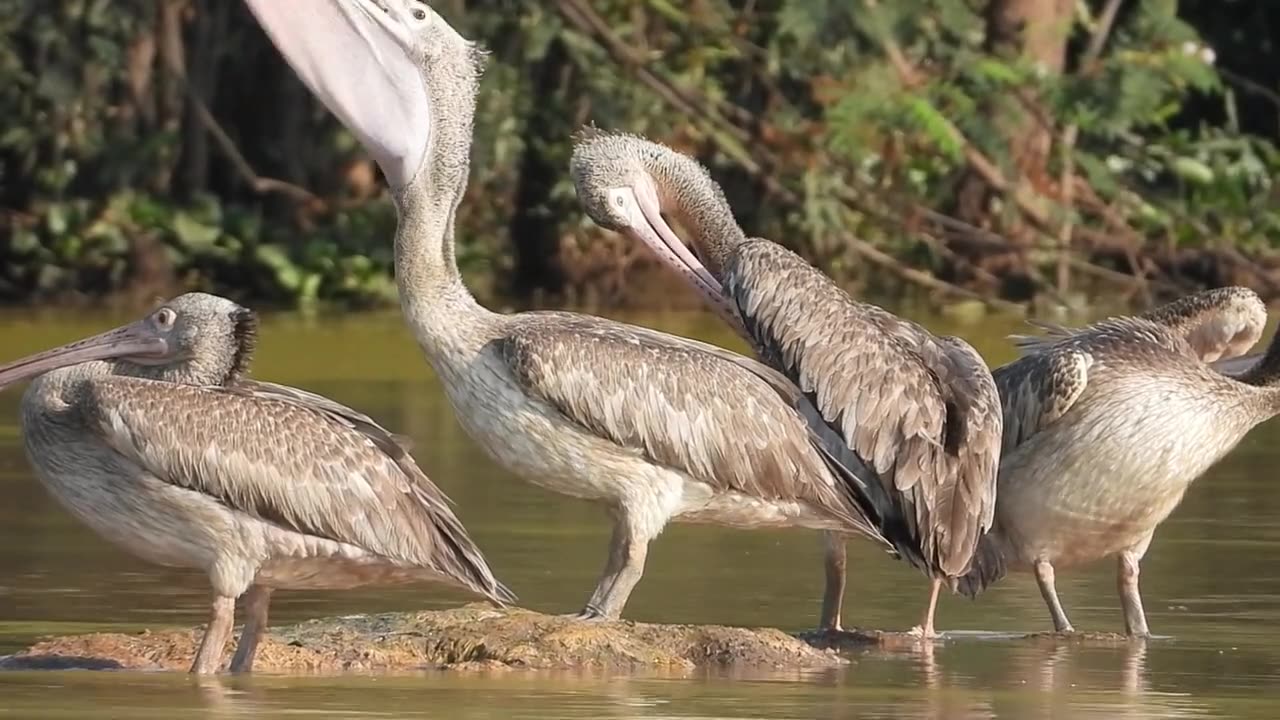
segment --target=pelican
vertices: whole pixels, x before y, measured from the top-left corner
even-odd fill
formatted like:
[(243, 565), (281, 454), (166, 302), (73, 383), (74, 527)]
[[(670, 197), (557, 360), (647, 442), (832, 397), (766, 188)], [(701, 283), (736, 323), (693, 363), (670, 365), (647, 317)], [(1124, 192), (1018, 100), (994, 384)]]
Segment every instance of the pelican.
[[(991, 374), (1001, 402), (1002, 423), (985, 427), (999, 439), (999, 470), (989, 531), (973, 546), (971, 563), (955, 584), (960, 591), (973, 596), (1012, 569), (1034, 572), (1057, 632), (1073, 632), (1055, 589), (1055, 568), (1072, 567), (1114, 555), (1118, 557), (1118, 590), (1127, 634), (1149, 636), (1138, 586), (1140, 563), (1159, 524), (1177, 507), (1190, 483), (1228, 453), (1250, 429), (1280, 412), (1280, 339), (1258, 358), (1243, 356), (1259, 339), (1268, 317), (1262, 300), (1248, 288), (1230, 287), (1193, 294), (1135, 317), (1112, 318), (1078, 330), (1039, 323), (1048, 336), (1016, 338), (1025, 356)], [(815, 377), (806, 376), (803, 355), (815, 343), (834, 343), (845, 322), (836, 309), (846, 304), (823, 277), (788, 252), (761, 240), (744, 240), (719, 187), (695, 160), (642, 138), (587, 131), (575, 151), (570, 171), (589, 215), (599, 224), (628, 233), (654, 248), (659, 256), (702, 290), (722, 280), (740, 315), (726, 315), (731, 324), (745, 318), (750, 339), (770, 361), (798, 378), (803, 389), (817, 395), (819, 407), (832, 407), (828, 398), (865, 402), (858, 394), (838, 395), (844, 386), (865, 388), (866, 361), (851, 352), (814, 356)], [(693, 236), (694, 256), (660, 216), (667, 209)], [(843, 568), (829, 562), (829, 581), (843, 582)], [(712, 295), (712, 308), (725, 315), (724, 295)], [(892, 335), (896, 341), (919, 342), (915, 333)], [(876, 336), (866, 332), (858, 340), (864, 344)], [(786, 295), (767, 292), (783, 286)]]
[(195, 292), (174, 299), (135, 323), (0, 367), (0, 388), (37, 375), (22, 398), (22, 426), (27, 456), (46, 489), (75, 516), (106, 539), (153, 563), (204, 570), (214, 590), (210, 618), (191, 669), (192, 673), (215, 673), (233, 628), (235, 600), (243, 595), (247, 620), (230, 666), (232, 673), (249, 671), (267, 623), (268, 606), (273, 589), (347, 588), (369, 583), (426, 581), (463, 589), (503, 605), (515, 598), (498, 580), (441, 493), (387, 430), (360, 413), (304, 390), (244, 379), (256, 334), (256, 315), (230, 300)]
[(613, 533), (604, 572), (578, 617), (617, 620), (643, 571), (648, 545), (672, 519), (749, 528), (793, 526), (867, 536), (900, 553), (912, 553), (911, 538), (883, 519), (878, 494), (823, 451), (795, 403), (802, 401), (793, 385), (767, 367), (717, 347), (587, 315), (562, 312), (494, 313), (481, 306), (465, 288), (454, 258), (454, 213), (466, 186), (480, 56), (477, 50), (424, 3), (409, 0), (330, 0), (310, 3), (304, 15), (277, 0), (246, 0), (264, 29), (305, 84), (359, 138), (383, 171), (397, 206), (396, 273), (404, 318), (438, 376), (463, 428), (499, 465), (546, 489), (604, 505), (613, 519)]
[(984, 538), (960, 587), (975, 592), (1012, 570), (1033, 572), (1057, 633), (1075, 631), (1056, 592), (1055, 571), (1117, 556), (1117, 586), (1126, 634), (1139, 638), (1151, 635), (1139, 591), (1140, 565), (1158, 527), (1177, 507), (1191, 483), (1228, 454), (1252, 428), (1280, 413), (1280, 334), (1259, 358), (1242, 355), (1259, 340), (1267, 320), (1266, 306), (1253, 290), (1228, 287), (1192, 294), (1137, 316), (1110, 318), (1076, 330), (1047, 326), (1048, 337), (1018, 338), (1024, 356), (994, 372), (1004, 406), (1005, 429), (994, 527)]
[[(800, 256), (769, 240), (745, 236), (718, 186), (696, 160), (635, 135), (602, 133), (588, 128), (578, 140), (571, 161), (571, 176), (588, 215), (600, 226), (623, 233), (653, 249), (661, 260), (695, 285), (733, 326), (745, 328), (746, 336), (764, 362), (786, 375), (807, 393), (856, 467), (864, 468), (922, 552), (910, 560), (932, 578), (931, 593), (919, 631), (925, 638), (934, 636), (934, 610), (942, 582), (953, 584), (968, 571), (979, 538), (992, 525), (1002, 428), (998, 391), (984, 360), (967, 342), (955, 337), (939, 337), (876, 306), (858, 302)], [(827, 585), (820, 628), (839, 631), (845, 572), (844, 538), (827, 535)], [(666, 211), (691, 233), (693, 253), (662, 218)]]

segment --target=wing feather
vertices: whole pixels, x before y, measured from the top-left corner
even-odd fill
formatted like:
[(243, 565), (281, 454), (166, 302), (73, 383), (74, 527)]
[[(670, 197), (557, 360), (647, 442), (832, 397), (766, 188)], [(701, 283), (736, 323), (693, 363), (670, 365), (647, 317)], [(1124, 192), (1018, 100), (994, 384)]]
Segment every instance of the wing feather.
[(866, 517), (858, 490), (834, 475), (801, 413), (792, 405), (800, 396), (783, 377), (729, 351), (640, 328), (585, 316), (557, 313), (530, 313), (502, 339), (501, 351), (515, 379), (529, 392), (587, 431), (716, 487), (771, 500), (801, 500), (811, 503), (863, 534), (878, 535)]
[(978, 539), (991, 525), (1002, 420), (996, 387), (982, 358), (962, 340), (935, 337), (919, 326), (870, 305), (858, 303), (800, 257), (769, 241), (755, 240), (742, 245), (725, 270), (725, 290), (735, 302), (763, 360), (788, 376), (810, 397), (823, 418), (881, 482), (880, 515), (897, 518), (911, 532), (929, 571), (956, 577), (966, 570)]
[(999, 393), (1003, 410), (1003, 431), (1002, 454), (1007, 454), (1056, 421), (1068, 412), (1087, 387), (1089, 369), (1093, 363), (1093, 356), (1084, 349), (1065, 345), (1045, 349), (996, 369), (993, 374)]
[(459, 585), (502, 603), (515, 597), (497, 581), (443, 494), (377, 423), (355, 411), (305, 391), (270, 384), (248, 383), (226, 387), (198, 387), (116, 376), (89, 382), (86, 409), (106, 445), (162, 480), (214, 498), (233, 509), (297, 532), (353, 545), (397, 563), (430, 568), (455, 580)]

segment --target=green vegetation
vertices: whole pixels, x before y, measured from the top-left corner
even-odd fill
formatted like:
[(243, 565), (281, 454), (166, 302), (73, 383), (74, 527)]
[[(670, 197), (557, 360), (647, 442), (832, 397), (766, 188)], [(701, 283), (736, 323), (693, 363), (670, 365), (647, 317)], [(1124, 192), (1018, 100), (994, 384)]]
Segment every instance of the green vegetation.
[[(748, 231), (787, 243), (847, 283), (883, 294), (918, 288), (938, 297), (966, 296), (1019, 302), (1044, 297), (1073, 302), (1097, 293), (1142, 299), (1205, 285), (1245, 283), (1273, 296), (1280, 216), (1271, 201), (1279, 112), (1267, 1), (1070, 0), (567, 0), (478, 3), (444, 0), (439, 10), (491, 50), (478, 116), (470, 201), (459, 210), (461, 261), (476, 290), (489, 297), (629, 300), (643, 252), (591, 227), (578, 208), (566, 174), (572, 132), (586, 122), (648, 135), (696, 155), (713, 168)], [(374, 169), (350, 137), (298, 84), (240, 3), (179, 0), (0, 0), (0, 264), (0, 302), (115, 297), (138, 303), (189, 286), (268, 303), (374, 305), (392, 300), (390, 237), (395, 217)]]

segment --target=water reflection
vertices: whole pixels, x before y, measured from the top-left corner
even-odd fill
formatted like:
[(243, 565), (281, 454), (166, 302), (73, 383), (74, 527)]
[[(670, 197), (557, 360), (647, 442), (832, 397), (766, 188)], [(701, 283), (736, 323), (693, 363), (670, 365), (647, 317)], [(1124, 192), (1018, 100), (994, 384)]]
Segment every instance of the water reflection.
[[(63, 687), (113, 698), (155, 697), (154, 708), (188, 706), (203, 708), (208, 717), (273, 717), (296, 714), (303, 708), (341, 716), (398, 717), (414, 712), (441, 717), (664, 719), (795, 718), (832, 719), (858, 717), (909, 720), (985, 720), (1039, 717), (1101, 718), (1206, 717), (1214, 710), (1185, 694), (1153, 692), (1145, 680), (1146, 645), (1126, 643), (1105, 649), (1068, 643), (1008, 646), (998, 672), (971, 673), (969, 655), (944, 646), (937, 653), (871, 652), (857, 656), (849, 668), (814, 673), (764, 671), (664, 676), (603, 677), (580, 673), (498, 673), (485, 675), (430, 673), (376, 678), (189, 677), (80, 674)], [(30, 696), (20, 684), (9, 708), (19, 711)], [(12, 677), (0, 677), (13, 690)]]
[[(1280, 685), (1280, 653), (1268, 639), (1280, 620), (1280, 579), (1271, 560), (1280, 545), (1279, 500), (1269, 482), (1280, 453), (1274, 423), (1252, 434), (1231, 457), (1194, 485), (1185, 502), (1159, 531), (1144, 564), (1143, 585), (1153, 631), (1173, 638), (1145, 645), (1014, 640), (991, 634), (1045, 630), (1049, 623), (1033, 581), (1014, 575), (974, 602), (946, 596), (939, 607), (939, 626), (957, 635), (934, 648), (856, 651), (847, 667), (820, 673), (772, 670), (608, 678), (579, 673), (418, 674), (394, 677), (289, 678), (267, 676), (197, 680), (178, 675), (119, 673), (0, 673), (0, 713), (23, 717), (111, 716), (168, 718), (198, 708), (211, 717), (291, 717), (301, 713), (339, 716), (477, 718), (783, 718), (1272, 717), (1262, 693)], [(256, 376), (316, 390), (367, 412), (413, 440), (420, 464), (458, 503), (458, 512), (501, 576), (535, 609), (560, 613), (581, 607), (603, 559), (608, 529), (599, 508), (531, 487), (496, 468), (465, 438), (397, 314), (315, 320), (278, 317), (265, 322)], [(0, 651), (19, 649), (41, 634), (193, 624), (204, 621), (207, 583), (196, 573), (148, 566), (100, 541), (54, 505), (29, 473), (16, 427), (18, 393), (0, 395)], [(752, 532), (675, 524), (653, 544), (646, 573), (627, 610), (632, 620), (777, 626), (792, 631), (808, 628), (817, 616), (821, 578), (819, 537), (804, 531)], [(920, 575), (864, 543), (851, 543), (847, 620), (866, 627), (903, 628), (913, 625), (925, 587)], [(282, 623), (328, 614), (447, 607), (462, 598), (410, 586), (333, 593), (278, 593), (272, 620)], [(1105, 562), (1058, 578), (1063, 600), (1081, 630), (1120, 630), (1112, 562)], [(6, 355), (20, 355), (107, 327), (121, 318), (43, 318), (39, 323), (0, 319)], [(1002, 336), (1021, 328), (1012, 320), (965, 327), (922, 317), (936, 331), (964, 334), (994, 363), (1012, 357)], [(643, 323), (737, 347), (709, 317), (694, 314), (639, 318)]]

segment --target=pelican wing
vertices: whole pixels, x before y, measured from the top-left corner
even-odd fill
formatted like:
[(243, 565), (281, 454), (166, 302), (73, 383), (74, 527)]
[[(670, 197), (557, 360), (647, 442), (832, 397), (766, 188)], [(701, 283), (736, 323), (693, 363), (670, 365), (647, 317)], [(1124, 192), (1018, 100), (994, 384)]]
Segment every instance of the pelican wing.
[(922, 328), (873, 306), (858, 303), (800, 257), (776, 244), (761, 240), (745, 243), (725, 270), (725, 285), (765, 362), (781, 370), (807, 394), (824, 419), (855, 455), (877, 475), (882, 487), (877, 504), (886, 523), (900, 522), (914, 538), (927, 564), (953, 577), (965, 571), (978, 539), (992, 523), (1002, 420), (995, 385), (982, 359), (970, 346), (956, 339), (935, 337)]
[(514, 599), (509, 590), (498, 583), (443, 494), (406, 454), (386, 438), (368, 434), (334, 418), (335, 409), (350, 417), (365, 417), (328, 399), (316, 408), (305, 391), (282, 393), (279, 386), (267, 385), (268, 391), (256, 394), (243, 387), (197, 387), (119, 376), (90, 381), (83, 407), (106, 445), (161, 480), (214, 498), (228, 507), (297, 532), (349, 544), (398, 563), (432, 569), (473, 591), (500, 602)]
[(245, 379), (238, 382), (230, 390), (251, 396), (268, 397), (305, 406), (324, 413), (332, 420), (362, 434), (377, 444), (379, 448), (398, 461), (412, 449), (410, 438), (390, 431), (366, 415), (320, 395), (301, 389), (269, 382)]
[(595, 436), (687, 474), (720, 490), (732, 490), (768, 500), (802, 500), (812, 503), (855, 530), (874, 537), (878, 535), (865, 516), (858, 490), (836, 476), (814, 443), (804, 419), (784, 398), (785, 391), (731, 359), (734, 354), (719, 348), (589, 316), (557, 313), (527, 313), (502, 341), (501, 351), (516, 381), (529, 393)]
[(1093, 357), (1086, 351), (1078, 347), (1062, 346), (1049, 348), (1041, 352), (1026, 356), (995, 370), (993, 374), (1003, 409), (1003, 432), (1002, 453), (1008, 453), (1056, 421), (1068, 412), (1087, 387), (1089, 369), (1093, 363)]
[(386, 12), (369, 0), (312, 0), (302, 3), (279, 0), (245, 0), (254, 15), (294, 71), (327, 108), (351, 130), (376, 161), (392, 185), (399, 188), (411, 181), (423, 164), (430, 137), (430, 101), (422, 75), (406, 3), (390, 2)]

